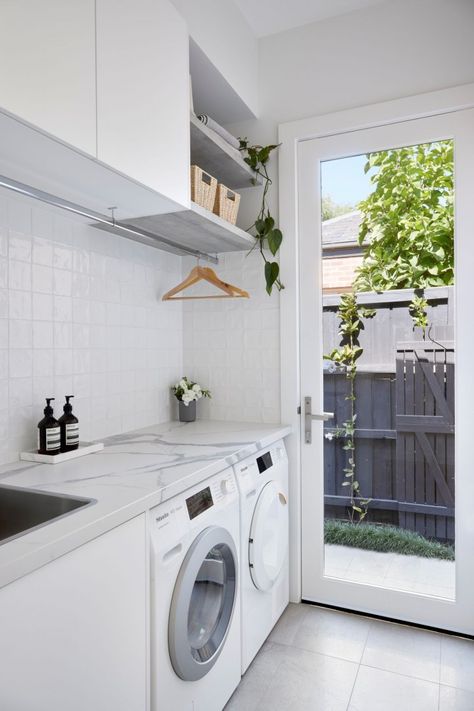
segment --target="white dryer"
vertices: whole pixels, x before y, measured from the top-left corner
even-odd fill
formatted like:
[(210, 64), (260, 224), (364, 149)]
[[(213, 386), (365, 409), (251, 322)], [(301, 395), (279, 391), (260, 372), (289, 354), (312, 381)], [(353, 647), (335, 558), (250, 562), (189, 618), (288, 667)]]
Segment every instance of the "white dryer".
[(151, 608), (152, 614), (151, 645), (151, 711), (221, 711), (240, 681), (240, 647), (239, 514), (239, 497), (232, 469), (227, 469), (205, 482), (158, 506), (150, 512), (151, 546)]
[(247, 669), (289, 602), (288, 525), (288, 461), (283, 440), (246, 459), (234, 466), (240, 497), (241, 541), (241, 618), (242, 640), (242, 674)]

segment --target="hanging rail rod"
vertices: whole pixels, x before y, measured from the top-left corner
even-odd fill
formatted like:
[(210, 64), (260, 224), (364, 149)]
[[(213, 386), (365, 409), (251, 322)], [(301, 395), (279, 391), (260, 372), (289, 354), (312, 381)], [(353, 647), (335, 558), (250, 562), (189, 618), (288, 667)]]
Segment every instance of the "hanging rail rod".
[(103, 225), (111, 231), (132, 239), (138, 236), (144, 244), (157, 248), (157, 242), (192, 256), (217, 264), (217, 257), (199, 251), (179, 244), (161, 235), (146, 231), (140, 228), (136, 228), (114, 219), (110, 219), (103, 214), (84, 208), (79, 205), (4, 176), (0, 176), (0, 186), (15, 192), (53, 206), (92, 220)]

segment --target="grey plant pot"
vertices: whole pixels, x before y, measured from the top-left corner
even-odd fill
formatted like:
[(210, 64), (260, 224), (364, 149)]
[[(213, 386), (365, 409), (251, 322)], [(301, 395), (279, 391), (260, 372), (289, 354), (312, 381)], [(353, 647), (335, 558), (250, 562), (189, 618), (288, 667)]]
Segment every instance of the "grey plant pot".
[(186, 406), (183, 402), (179, 401), (179, 420), (182, 422), (192, 422), (196, 420), (196, 401), (194, 400)]

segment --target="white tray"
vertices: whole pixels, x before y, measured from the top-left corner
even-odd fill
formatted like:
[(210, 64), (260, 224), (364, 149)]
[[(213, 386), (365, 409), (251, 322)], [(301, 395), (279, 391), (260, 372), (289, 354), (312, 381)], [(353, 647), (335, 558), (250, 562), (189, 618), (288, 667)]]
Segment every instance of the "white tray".
[(20, 453), (20, 460), (42, 463), (56, 464), (100, 451), (104, 448), (104, 444), (100, 443), (80, 442), (78, 450), (51, 455), (38, 454), (35, 450), (23, 452)]

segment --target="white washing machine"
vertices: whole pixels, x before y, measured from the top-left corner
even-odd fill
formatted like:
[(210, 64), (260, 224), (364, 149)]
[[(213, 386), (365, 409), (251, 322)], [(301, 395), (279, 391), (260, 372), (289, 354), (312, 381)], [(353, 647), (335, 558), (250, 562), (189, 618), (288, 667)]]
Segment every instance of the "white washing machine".
[(239, 514), (239, 497), (232, 469), (228, 469), (151, 510), (151, 608), (152, 614), (151, 645), (151, 711), (221, 711), (240, 681), (240, 647)]
[(241, 618), (242, 640), (242, 674), (246, 670), (276, 623), (289, 602), (288, 523), (288, 461), (283, 440), (246, 459), (234, 466), (240, 497), (241, 537)]

